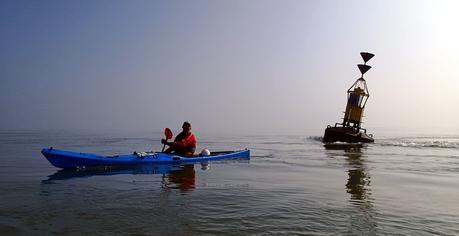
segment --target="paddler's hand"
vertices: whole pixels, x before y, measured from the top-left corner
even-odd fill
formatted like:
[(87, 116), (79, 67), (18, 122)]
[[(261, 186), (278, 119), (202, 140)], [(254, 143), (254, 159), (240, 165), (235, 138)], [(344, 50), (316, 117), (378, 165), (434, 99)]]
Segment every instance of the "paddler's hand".
[(161, 139), (161, 144), (166, 144), (166, 139)]

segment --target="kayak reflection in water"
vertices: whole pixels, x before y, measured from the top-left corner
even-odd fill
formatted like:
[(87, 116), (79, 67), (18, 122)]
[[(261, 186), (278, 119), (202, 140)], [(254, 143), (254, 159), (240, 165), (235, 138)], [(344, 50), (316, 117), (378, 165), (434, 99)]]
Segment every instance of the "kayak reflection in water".
[(183, 131), (177, 135), (174, 141), (175, 142), (167, 142), (167, 140), (162, 138), (161, 143), (169, 146), (169, 148), (165, 150), (165, 153), (173, 153), (177, 155), (184, 156), (193, 156), (196, 149), (197, 143), (196, 137), (195, 136), (191, 131), (191, 124), (187, 121), (185, 121), (182, 126)]
[(167, 189), (180, 189), (180, 191), (184, 192), (191, 191), (195, 189), (195, 174), (194, 165), (186, 165), (180, 170), (171, 172), (167, 174), (167, 181), (163, 181), (163, 187)]

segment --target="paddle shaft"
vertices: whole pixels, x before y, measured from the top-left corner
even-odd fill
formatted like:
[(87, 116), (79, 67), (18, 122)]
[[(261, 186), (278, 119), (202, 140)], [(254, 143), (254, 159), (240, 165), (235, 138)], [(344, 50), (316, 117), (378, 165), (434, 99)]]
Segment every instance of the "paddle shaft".
[(168, 140), (166, 137), (166, 139), (162, 149), (162, 152), (164, 152), (165, 147)]

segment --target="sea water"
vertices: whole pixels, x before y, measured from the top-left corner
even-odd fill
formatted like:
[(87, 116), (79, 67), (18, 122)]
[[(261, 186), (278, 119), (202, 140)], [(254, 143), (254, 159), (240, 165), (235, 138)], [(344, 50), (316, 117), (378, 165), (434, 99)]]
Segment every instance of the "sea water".
[(216, 162), (152, 170), (152, 168), (63, 171), (51, 165), (40, 153), (41, 148), (51, 146), (62, 149), (111, 155), (141, 151), (160, 150), (161, 133), (70, 131), (0, 131), (0, 235), (44, 235), (49, 234), (74, 235), (267, 235), (459, 235), (459, 135), (398, 135), (376, 136), (376, 143), (360, 146), (344, 145), (325, 148), (320, 141), (320, 134), (285, 135), (199, 135), (199, 149), (206, 148), (215, 151), (250, 148), (252, 159)]

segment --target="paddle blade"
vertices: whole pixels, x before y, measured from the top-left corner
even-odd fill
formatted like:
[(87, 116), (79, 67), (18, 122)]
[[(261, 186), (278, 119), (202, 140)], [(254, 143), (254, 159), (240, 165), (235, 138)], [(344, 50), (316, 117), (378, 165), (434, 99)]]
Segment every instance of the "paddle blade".
[(172, 132), (169, 128), (165, 128), (164, 132), (166, 139), (171, 139), (173, 137), (173, 133)]

